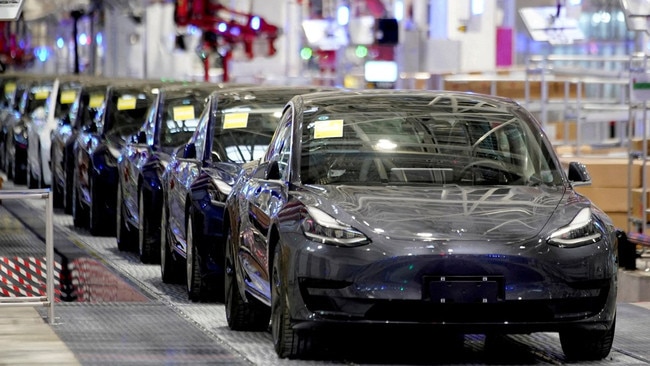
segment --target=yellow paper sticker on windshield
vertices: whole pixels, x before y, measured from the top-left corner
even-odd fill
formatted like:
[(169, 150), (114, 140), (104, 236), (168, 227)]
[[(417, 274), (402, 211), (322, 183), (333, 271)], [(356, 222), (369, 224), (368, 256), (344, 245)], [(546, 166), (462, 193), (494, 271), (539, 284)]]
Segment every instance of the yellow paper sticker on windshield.
[(16, 89), (16, 84), (14, 83), (7, 83), (4, 88), (5, 94), (9, 94), (13, 93)]
[(174, 121), (181, 121), (194, 120), (195, 118), (195, 113), (194, 106), (190, 105), (186, 106), (177, 106), (173, 108), (173, 117)]
[(89, 101), (89, 107), (92, 108), (99, 108), (102, 104), (104, 100), (104, 95), (102, 94), (98, 94), (94, 95), (91, 95)]
[(136, 109), (136, 102), (137, 102), (136, 98), (128, 96), (124, 97), (119, 97), (117, 105), (117, 109), (121, 111), (124, 110), (131, 110)]
[(40, 100), (47, 99), (49, 95), (49, 91), (47, 90), (39, 90), (35, 92), (35, 98), (36, 100)]
[(315, 122), (314, 129), (314, 139), (329, 138), (337, 138), (343, 136), (343, 120), (325, 120)]
[(72, 90), (65, 90), (67, 91), (62, 91), (60, 98), (60, 103), (63, 104), (69, 104), (73, 103), (76, 97), (76, 91)]
[(226, 114), (224, 117), (223, 129), (246, 128), (248, 120), (249, 113), (232, 113), (230, 114)]

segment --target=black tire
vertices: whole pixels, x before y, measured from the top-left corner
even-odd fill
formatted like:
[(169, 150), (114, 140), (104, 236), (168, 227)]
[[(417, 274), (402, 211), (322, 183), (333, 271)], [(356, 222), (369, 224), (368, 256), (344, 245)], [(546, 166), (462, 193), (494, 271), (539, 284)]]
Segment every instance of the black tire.
[(605, 330), (588, 330), (580, 329), (560, 331), (559, 334), (562, 348), (565, 355), (569, 360), (576, 361), (590, 361), (601, 360), (608, 356), (611, 350), (614, 338), (616, 321), (614, 320), (609, 328)]
[(188, 297), (191, 301), (202, 301), (206, 296), (206, 285), (202, 275), (198, 253), (195, 243), (195, 229), (193, 219), (191, 212), (188, 216), (186, 227), (186, 285)]
[(19, 150), (15, 150), (14, 156), (14, 160), (12, 164), (13, 176), (14, 183), (21, 185), (26, 185), (27, 181), (26, 156), (26, 151)]
[(53, 154), (51, 151), (50, 158), (50, 168), (52, 176), (51, 188), (53, 199), (53, 208), (64, 208), (64, 194), (63, 187), (58, 184), (54, 176), (54, 161)]
[(273, 260), (271, 275), (271, 332), (276, 353), (281, 358), (299, 358), (304, 356), (311, 352), (313, 348), (313, 338), (310, 331), (299, 331), (293, 328), (290, 317), (288, 302), (287, 298), (288, 294), (287, 288), (286, 277), (282, 268), (282, 257), (280, 251), (280, 245), (276, 245)]
[(225, 273), (225, 294), (224, 299), (226, 319), (228, 325), (231, 330), (242, 331), (264, 331), (268, 330), (270, 318), (270, 308), (251, 298), (249, 301), (245, 301), (240, 294), (235, 267), (235, 257), (233, 251), (230, 229), (226, 236)]
[(180, 282), (181, 277), (179, 271), (178, 264), (176, 263), (169, 247), (167, 224), (167, 211), (165, 207), (163, 207), (161, 215), (161, 235), (160, 248), (161, 270), (161, 277), (163, 282), (169, 284), (175, 284)]
[(91, 198), (89, 212), (89, 230), (92, 236), (104, 236), (109, 232), (106, 220), (106, 213), (103, 209), (104, 195), (101, 194), (94, 177), (90, 175), (89, 180), (89, 189)]
[(39, 178), (36, 177), (33, 173), (33, 171), (30, 164), (28, 163), (27, 162), (26, 169), (26, 184), (27, 188), (32, 189), (36, 189), (40, 188), (40, 184)]
[(9, 157), (7, 148), (8, 148), (7, 144), (8, 136), (9, 135), (5, 134), (3, 142), (3, 159), (2, 161), (3, 169), (7, 175), (8, 179), (13, 180), (13, 171), (11, 166), (10, 157)]
[(117, 246), (120, 251), (133, 251), (135, 248), (135, 236), (132, 230), (129, 230), (123, 216), (122, 204), (122, 187), (118, 182), (116, 205), (117, 203), (116, 218), (116, 236)]
[(86, 210), (81, 203), (80, 199), (78, 196), (78, 187), (80, 183), (78, 181), (78, 171), (76, 168), (73, 173), (72, 203), (72, 209), (73, 223), (75, 227), (82, 228), (87, 228), (88, 222), (88, 215)]
[(73, 179), (74, 175), (74, 165), (68, 162), (66, 157), (64, 157), (64, 180), (65, 184), (63, 188), (64, 196), (64, 212), (67, 214), (72, 214), (73, 206), (73, 191), (74, 183)]
[(154, 214), (154, 210), (148, 209), (144, 199), (144, 193), (142, 189), (138, 190), (139, 220), (140, 226), (138, 229), (138, 244), (139, 254), (141, 262), (146, 264), (153, 263), (159, 263), (160, 259), (159, 255), (160, 251), (158, 247), (160, 235), (153, 230), (151, 221), (153, 217), (150, 216)]

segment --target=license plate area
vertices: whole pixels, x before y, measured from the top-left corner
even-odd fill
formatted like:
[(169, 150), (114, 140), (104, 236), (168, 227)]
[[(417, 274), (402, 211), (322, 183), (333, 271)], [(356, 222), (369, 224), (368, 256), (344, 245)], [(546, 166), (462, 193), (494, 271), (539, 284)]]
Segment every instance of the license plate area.
[(461, 304), (494, 303), (504, 300), (505, 293), (504, 280), (502, 276), (424, 276), (424, 298), (436, 303), (457, 303)]

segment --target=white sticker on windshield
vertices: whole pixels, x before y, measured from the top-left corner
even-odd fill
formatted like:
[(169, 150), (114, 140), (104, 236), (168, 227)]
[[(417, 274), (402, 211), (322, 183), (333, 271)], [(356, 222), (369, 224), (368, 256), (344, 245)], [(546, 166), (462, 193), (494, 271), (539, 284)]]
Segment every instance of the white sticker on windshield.
[(343, 120), (325, 120), (321, 121), (316, 121), (314, 125), (314, 139), (331, 138), (337, 138), (343, 136)]
[(246, 128), (248, 120), (249, 113), (232, 113), (224, 115), (223, 129)]

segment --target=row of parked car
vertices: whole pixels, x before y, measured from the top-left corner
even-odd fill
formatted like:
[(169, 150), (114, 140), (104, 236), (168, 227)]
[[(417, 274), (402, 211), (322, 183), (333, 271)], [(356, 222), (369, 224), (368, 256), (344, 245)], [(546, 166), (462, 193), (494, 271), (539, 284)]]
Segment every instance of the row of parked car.
[(455, 333), (525, 333), (557, 330), (565, 354), (571, 359), (600, 359), (609, 355), (615, 331), (617, 280), (616, 230), (608, 216), (572, 188), (591, 181), (583, 164), (562, 166), (542, 128), (531, 114), (511, 100), (471, 93), (397, 90), (350, 90), (313, 86), (274, 86), (100, 79), (84, 77), (6, 74), (0, 77), (2, 97), (0, 164), (10, 178), (31, 188), (51, 187), (56, 207), (73, 215), (75, 225), (97, 235), (115, 236), (118, 249), (136, 252), (143, 263), (159, 263), (164, 283), (184, 283), (191, 301), (224, 301), (228, 325), (235, 330), (266, 330), (270, 326), (275, 348), (280, 357), (301, 357), (317, 349), (316, 330), (349, 325), (385, 327), (389, 325), (424, 326)]

